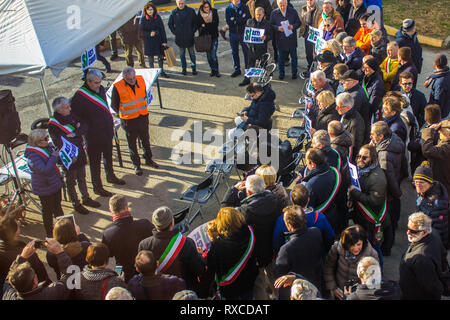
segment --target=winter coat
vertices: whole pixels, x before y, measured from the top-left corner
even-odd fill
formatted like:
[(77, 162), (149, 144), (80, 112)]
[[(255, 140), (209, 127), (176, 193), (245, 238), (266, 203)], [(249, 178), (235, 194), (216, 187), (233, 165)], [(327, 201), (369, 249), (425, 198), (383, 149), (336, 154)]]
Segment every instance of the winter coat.
[(370, 49), (371, 45), (370, 34), (375, 28), (365, 30), (361, 27), (357, 32), (354, 37), (356, 41), (356, 46), (360, 48), (366, 55), (369, 54)]
[[(296, 31), (301, 25), (300, 19), (296, 10), (292, 7), (288, 6), (286, 10), (286, 16), (283, 15), (280, 9), (276, 9), (272, 11), (270, 18), (270, 23), (272, 27), (276, 41), (276, 47), (281, 51), (289, 51), (297, 47), (297, 36)], [(289, 35), (289, 37), (286, 37), (284, 32), (277, 30), (281, 26), (281, 22), (286, 20), (293, 26), (292, 34)]]
[(352, 54), (348, 57), (344, 54), (346, 53), (341, 53), (338, 57), (338, 61), (341, 63), (345, 63), (348, 67), (350, 69), (355, 71), (359, 71), (362, 67), (362, 60), (365, 55), (363, 51), (360, 48), (356, 47)]
[[(353, 88), (346, 90), (354, 99), (353, 109), (356, 109), (364, 120), (365, 128), (366, 133), (369, 129), (370, 119), (372, 114), (371, 109), (372, 107), (366, 94), (363, 88), (360, 84), (356, 84)], [(365, 136), (366, 139), (369, 136)]]
[(264, 34), (266, 38), (262, 44), (255, 44), (247, 43), (249, 59), (249, 61), (255, 61), (261, 58), (261, 56), (267, 52), (267, 46), (268, 42), (272, 39), (272, 29), (270, 25), (269, 21), (264, 18), (259, 22), (255, 19), (251, 19), (247, 20), (246, 26), (259, 29), (263, 29), (265, 30)]
[[(68, 300), (72, 292), (68, 287), (66, 282), (69, 275), (65, 273), (67, 269), (72, 263), (70, 258), (64, 251), (56, 256), (60, 270), (64, 270), (64, 273), (62, 279), (56, 282), (50, 283), (47, 281), (39, 283), (37, 287), (28, 292), (19, 293), (6, 281), (5, 286), (6, 290), (3, 295), (3, 300), (49, 300), (47, 301), (56, 300)], [(18, 256), (11, 266), (12, 269), (15, 266), (25, 262), (26, 260)]]
[(254, 194), (245, 198), (241, 201), (238, 200), (238, 193), (237, 189), (232, 187), (227, 192), (222, 202), (222, 207), (237, 207), (243, 214), (246, 219), (246, 223), (252, 227), (255, 233), (256, 244), (255, 245), (255, 252), (259, 267), (266, 267), (272, 260), (273, 255), (271, 237), (267, 235), (272, 235), (276, 220), (282, 213), (282, 204), (278, 199), (276, 195), (271, 192), (266, 190), (263, 192)]
[(125, 281), (128, 282), (128, 280), (136, 274), (135, 266), (135, 258), (138, 252), (138, 245), (142, 240), (151, 236), (154, 226), (148, 219), (139, 219), (135, 220), (131, 217), (122, 218), (115, 221), (109, 226), (105, 230), (102, 237), (102, 242), (109, 248), (110, 257), (115, 257), (117, 264), (123, 266), (123, 271), (125, 275)]
[[(309, 207), (304, 210), (306, 216), (307, 222), (306, 228), (310, 228), (314, 227), (319, 229), (321, 231), (323, 247), (323, 253), (325, 256), (334, 241), (334, 237), (335, 233), (324, 214), (318, 211), (315, 211), (313, 208)], [(278, 217), (275, 225), (272, 237), (272, 241), (274, 253), (278, 253), (279, 249), (288, 241), (288, 237), (286, 237), (285, 233), (289, 232), (284, 221), (284, 214)]]
[[(206, 23), (203, 18), (199, 9), (197, 16), (199, 35), (199, 36), (210, 35), (211, 35), (211, 39), (217, 39), (219, 33), (218, 29), (219, 23), (219, 18), (218, 14), (217, 9), (211, 8), (212, 12), (212, 20), (210, 23)], [(204, 27), (201, 25), (205, 25)]]
[(326, 91), (330, 91), (334, 94), (334, 89), (328, 81), (326, 81), (325, 85), (321, 88), (318, 90), (314, 88), (312, 96), (313, 100), (312, 105), (311, 107), (305, 109), (306, 112), (313, 125), (316, 123), (318, 114), (319, 112), (319, 104), (317, 98), (317, 97), (321, 92)]
[(354, 107), (348, 111), (348, 112), (341, 116), (340, 122), (344, 125), (345, 130), (352, 136), (352, 156), (350, 159), (354, 164), (354, 159), (358, 153), (360, 148), (363, 144), (364, 140), (364, 136), (366, 129), (365, 123), (363, 119), (357, 110)]
[[(87, 249), (91, 244), (87, 237), (83, 234), (78, 234), (78, 241), (68, 243), (62, 246), (64, 250), (71, 259), (73, 265), (77, 265), (81, 271), (87, 263), (86, 260)], [(56, 255), (47, 250), (46, 259), (50, 267), (52, 267), (56, 274), (58, 280), (61, 278), (61, 272), (59, 268)]]
[(126, 283), (120, 279), (115, 271), (107, 268), (93, 269), (87, 264), (82, 271), (81, 276), (80, 289), (75, 289), (75, 300), (103, 300), (111, 289), (115, 287), (121, 287), (127, 289)]
[[(339, 12), (333, 9), (331, 13), (328, 15), (331, 16), (333, 18), (335, 27), (336, 27), (335, 30), (344, 30), (344, 23), (342, 18)], [(322, 29), (323, 31), (323, 23), (324, 23), (322, 14), (321, 13), (319, 20), (319, 29)]]
[(342, 134), (332, 139), (331, 140), (331, 147), (338, 151), (341, 157), (342, 163), (343, 161), (342, 166), (345, 166), (345, 162), (346, 164), (348, 157), (352, 158), (352, 155), (350, 155), (350, 148), (352, 147), (352, 143), (353, 139), (352, 134), (350, 133), (346, 130), (344, 130)]
[(341, 218), (337, 210), (336, 201), (330, 200), (331, 196), (337, 197), (336, 195), (339, 190), (341, 180), (340, 173), (337, 180), (334, 170), (326, 163), (313, 169), (307, 173), (302, 182), (309, 191), (310, 197), (309, 205), (315, 209), (323, 212), (333, 229), (334, 230), (338, 230), (338, 226)]
[(133, 17), (129, 20), (117, 30), (118, 34), (120, 37), (124, 45), (134, 45), (142, 40), (139, 37), (139, 21), (138, 17)]
[(277, 184), (274, 185), (270, 187), (268, 187), (265, 189), (273, 193), (277, 198), (282, 208), (286, 207), (289, 203), (289, 197), (285, 189), (282, 185), (277, 183)]
[(408, 136), (408, 132), (406, 126), (402, 120), (399, 114), (396, 115), (388, 119), (384, 117), (384, 120), (388, 125), (391, 131), (391, 132), (395, 133), (398, 137), (400, 137), (404, 144), (406, 144), (406, 141)]
[(174, 275), (158, 274), (151, 276), (144, 276), (141, 274), (137, 274), (129, 281), (127, 287), (130, 292), (136, 300), (172, 300), (173, 296), (178, 292), (186, 289), (184, 280)]
[(355, 35), (358, 31), (360, 27), (360, 23), (359, 20), (362, 15), (366, 13), (367, 9), (363, 4), (358, 8), (355, 8), (352, 4), (351, 6), (347, 22), (345, 26), (345, 32), (350, 36), (354, 37)]
[(388, 200), (393, 198), (397, 199), (401, 198), (402, 192), (400, 188), (401, 169), (402, 161), (402, 157), (404, 157), (404, 150), (405, 146), (402, 140), (394, 133), (392, 133), (391, 137), (388, 137), (381, 141), (376, 144), (376, 150), (378, 155), (378, 159), (380, 166), (384, 171), (387, 181), (387, 190)]
[[(312, 14), (312, 18), (311, 16), (310, 20), (308, 24), (307, 21), (308, 9), (307, 4), (303, 5), (300, 11), (300, 18), (301, 24), (299, 30), (299, 37), (303, 37), (306, 38), (308, 37), (309, 27), (310, 26), (317, 29), (319, 25), (319, 19), (321, 19), (322, 8), (321, 7), (316, 1), (314, 4), (314, 11)], [(311, 14), (311, 11), (308, 13)]]
[[(227, 238), (220, 236), (213, 241), (207, 256), (207, 264), (208, 272), (216, 274), (218, 279), (222, 279), (240, 260), (244, 255), (249, 244), (250, 236), (250, 231), (248, 225), (244, 225)], [(256, 246), (242, 270), (235, 280), (230, 284), (224, 286), (220, 286), (220, 294), (226, 299), (233, 299), (240, 296), (245, 293), (252, 292), (256, 278), (258, 274)], [(258, 241), (257, 235), (255, 233), (255, 241)]]
[(273, 9), (271, 4), (269, 0), (248, 0), (246, 3), (247, 6), (252, 19), (256, 18), (255, 17), (255, 9), (261, 6), (264, 10), (264, 16), (266, 20), (270, 20), (270, 15)]
[[(190, 238), (186, 237), (184, 245), (176, 258), (173, 262), (164, 272), (164, 274), (168, 274), (175, 275), (181, 278), (185, 281), (187, 289), (196, 291), (198, 284), (198, 277), (204, 273), (205, 269), (205, 264), (201, 256), (198, 252), (194, 241)], [(142, 250), (148, 250), (153, 252), (155, 257), (158, 261), (168, 246), (171, 240), (179, 231), (176, 229), (169, 231), (158, 231), (155, 227), (153, 230), (153, 235), (141, 241), (138, 247), (138, 252)]]
[(396, 38), (395, 40), (400, 48), (403, 47), (411, 47), (411, 57), (412, 61), (416, 68), (419, 74), (421, 73), (423, 60), (422, 53), (422, 47), (419, 41), (417, 36), (417, 32), (412, 36), (408, 35), (403, 29), (403, 27), (401, 27), (395, 36)]
[(446, 189), (443, 184), (436, 180), (428, 191), (423, 195), (418, 195), (416, 203), (417, 212), (423, 212), (429, 216), (432, 220), (432, 226), (439, 234), (442, 242), (444, 246), (448, 244), (448, 233), (449, 206), (448, 193)]
[[(67, 116), (63, 116), (59, 113), (55, 111), (53, 116), (58, 122), (64, 126), (69, 125), (73, 126), (75, 129), (73, 133), (76, 136), (72, 137), (68, 137), (68, 133), (52, 122), (48, 124), (48, 132), (52, 139), (52, 141), (59, 150), (63, 145), (61, 137), (63, 137), (71, 143), (78, 147), (78, 154), (77, 159), (73, 162), (69, 168), (69, 170), (79, 168), (85, 166), (87, 163), (87, 159), (86, 154), (84, 148), (84, 136), (87, 132), (88, 128), (85, 122), (81, 121), (72, 113)], [(76, 125), (79, 124), (79, 127)]]
[(271, 130), (272, 126), (272, 116), (275, 111), (275, 106), (274, 102), (276, 95), (274, 91), (268, 86), (266, 86), (262, 95), (257, 99), (252, 100), (251, 105), (248, 107), (243, 109), (241, 112), (247, 111), (248, 121), (247, 119), (247, 124), (256, 125), (265, 129)]
[(306, 278), (318, 288), (321, 288), (322, 262), (324, 247), (321, 233), (319, 229), (314, 227), (310, 228), (305, 228), (291, 232), (284, 233), (290, 240), (281, 247), (277, 256), (273, 269), (273, 274), (275, 279), (284, 275), (290, 272), (294, 272), (300, 274)]
[(326, 290), (333, 290), (338, 288), (342, 290), (346, 286), (348, 281), (358, 280), (357, 272), (357, 264), (363, 257), (370, 256), (374, 258), (378, 261), (379, 259), (378, 254), (368, 241), (359, 254), (359, 255), (350, 261), (346, 258), (346, 254), (352, 254), (343, 248), (342, 244), (338, 239), (331, 248), (325, 260), (323, 271)]
[[(86, 137), (88, 145), (101, 146), (112, 141), (114, 133), (114, 125), (113, 118), (109, 109), (107, 110), (103, 108), (89, 99), (81, 92), (77, 91), (72, 98), (71, 105), (72, 111), (79, 119), (87, 124), (88, 130)], [(86, 89), (91, 95), (97, 95), (106, 102), (107, 101), (105, 88), (101, 85), (98, 94), (90, 90), (86, 82), (81, 87)]]
[[(321, 70), (324, 72), (327, 79), (327, 81), (333, 89), (333, 93), (335, 93), (339, 82), (334, 79), (333, 71), (334, 73), (334, 66), (338, 63), (334, 62), (328, 65), (323, 69)], [(337, 61), (336, 59), (335, 61)]]
[(336, 109), (336, 105), (337, 104), (333, 103), (329, 106), (319, 110), (315, 123), (313, 124), (313, 128), (317, 130), (327, 130), (328, 126), (329, 123), (334, 120), (339, 120), (339, 115)]
[(225, 10), (225, 16), (226, 22), (229, 27), (229, 32), (235, 34), (243, 35), (247, 21), (251, 16), (248, 7), (242, 0), (236, 8), (230, 3), (228, 7)]
[(374, 289), (369, 289), (366, 285), (362, 284), (358, 284), (355, 291), (346, 297), (346, 300), (400, 300), (401, 296), (401, 293), (399, 285), (397, 282), (390, 280), (381, 280), (380, 288)]
[(399, 267), (399, 283), (402, 293), (402, 300), (440, 300), (443, 289), (443, 285), (438, 275), (442, 272), (444, 265), (447, 261), (446, 256), (446, 251), (441, 242), (439, 235), (433, 231), (432, 233), (427, 235), (419, 241), (411, 243), (402, 258)]
[(416, 67), (412, 61), (408, 61), (407, 63), (403, 64), (404, 65), (399, 64), (396, 75), (395, 76), (393, 81), (392, 82), (390, 90), (393, 91), (399, 91), (401, 88), (399, 82), (399, 77), (401, 73), (405, 72), (409, 72), (413, 74), (414, 78), (414, 83), (413, 87), (415, 88), (417, 84), (418, 75), (418, 71)]
[(422, 130), (422, 152), (425, 157), (429, 160), (432, 168), (434, 181), (435, 180), (440, 182), (446, 187), (447, 191), (450, 190), (450, 168), (449, 164), (450, 154), (450, 140), (439, 140), (436, 145), (434, 138), (437, 132), (432, 128), (426, 128)]
[[(144, 54), (148, 56), (158, 56), (163, 55), (162, 43), (167, 43), (167, 38), (166, 34), (165, 27), (161, 18), (157, 13), (154, 17), (148, 20), (145, 15), (142, 15), (139, 24), (139, 31), (144, 43)], [(154, 30), (155, 35), (151, 38), (150, 33)]]
[(50, 153), (49, 159), (33, 151), (26, 149), (24, 154), (27, 159), (27, 164), (31, 171), (31, 183), (32, 191), (35, 195), (42, 196), (46, 196), (54, 194), (60, 190), (63, 186), (62, 176), (56, 164), (59, 158), (52, 155), (53, 150), (53, 146), (48, 146), (47, 149)]
[(363, 90), (365, 87), (366, 96), (368, 95), (369, 104), (370, 106), (370, 114), (373, 115), (376, 111), (381, 109), (382, 102), (385, 92), (383, 77), (381, 71), (377, 71), (369, 76), (364, 76), (362, 84)]
[(386, 59), (387, 55), (387, 45), (388, 41), (389, 40), (384, 37), (383, 37), (377, 42), (372, 44), (369, 51), (369, 54), (373, 56), (377, 59), (378, 63), (381, 64)]
[(350, 3), (345, 7), (337, 4), (336, 11), (339, 12), (342, 18), (345, 27), (349, 18), (350, 11), (352, 7), (351, 3)]
[(392, 83), (396, 77), (399, 66), (399, 61), (397, 58), (393, 59), (386, 57), (381, 64), (380, 67), (383, 74), (383, 79), (385, 86), (385, 91), (389, 91), (392, 87)]
[(441, 117), (444, 118), (449, 114), (450, 110), (450, 71), (449, 67), (444, 68), (446, 69), (440, 70), (435, 72), (428, 77), (432, 79), (431, 84), (431, 90), (429, 100), (429, 104), (439, 104), (441, 111)]
[(326, 146), (328, 147), (323, 147), (321, 150), (324, 154), (327, 162), (329, 166), (331, 166), (335, 168), (339, 171), (341, 171), (342, 165), (342, 160), (340, 155), (338, 151), (334, 149), (330, 146)]
[(197, 16), (195, 10), (191, 8), (186, 5), (183, 10), (176, 8), (171, 12), (168, 23), (169, 28), (175, 36), (175, 42), (178, 47), (184, 48), (188, 48), (194, 46), (194, 35), (197, 30), (198, 24), (197, 20)]
[(411, 92), (405, 93), (402, 89), (401, 92), (402, 94), (407, 96), (409, 99), (411, 108), (415, 117), (416, 117), (419, 127), (423, 126), (425, 122), (424, 117), (424, 110), (428, 103), (427, 102), (425, 95), (420, 91), (415, 88), (412, 88)]

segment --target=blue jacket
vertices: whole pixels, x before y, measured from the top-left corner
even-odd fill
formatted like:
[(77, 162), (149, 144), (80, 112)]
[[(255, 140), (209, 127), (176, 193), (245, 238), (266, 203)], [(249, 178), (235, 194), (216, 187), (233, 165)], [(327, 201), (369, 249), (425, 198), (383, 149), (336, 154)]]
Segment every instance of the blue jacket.
[(436, 72), (430, 75), (431, 80), (432, 78), (431, 86), (431, 90), (429, 100), (429, 104), (439, 104), (441, 111), (441, 118), (447, 117), (450, 111), (450, 71), (448, 67), (444, 70), (439, 71), (441, 72)]
[(358, 47), (356, 47), (353, 53), (348, 57), (343, 53), (341, 54), (337, 57), (339, 62), (344, 63), (348, 66), (348, 68), (353, 70), (358, 71), (362, 68), (362, 60), (365, 55), (363, 51)]
[(248, 121), (247, 119), (247, 124), (257, 125), (258, 126), (270, 130), (272, 126), (272, 122), (271, 117), (275, 111), (275, 107), (274, 102), (276, 95), (274, 91), (268, 86), (266, 86), (262, 95), (258, 99), (252, 100), (251, 105), (248, 107), (243, 109), (242, 112), (247, 111)]
[(231, 3), (225, 10), (225, 16), (226, 22), (229, 27), (229, 33), (239, 34), (243, 35), (246, 24), (248, 19), (251, 19), (251, 15), (247, 6), (242, 0), (236, 8)]
[(404, 123), (399, 115), (396, 115), (388, 119), (384, 118), (384, 120), (388, 125), (391, 131), (395, 133), (398, 137), (400, 137), (404, 144), (405, 142), (406, 144), (407, 134), (407, 129)]
[(194, 35), (197, 30), (198, 26), (198, 21), (197, 15), (194, 9), (187, 6), (182, 10), (176, 8), (172, 11), (168, 22), (168, 26), (171, 31), (175, 36), (175, 42), (177, 46), (184, 48), (188, 48), (194, 46)]
[(421, 73), (423, 60), (422, 53), (422, 49), (421, 45), (418, 40), (416, 32), (413, 36), (408, 35), (403, 30), (403, 26), (396, 34), (396, 38), (395, 40), (398, 44), (399, 48), (406, 46), (411, 48), (411, 59), (416, 67), (419, 74)]
[[(334, 232), (332, 228), (324, 214), (311, 208), (307, 208), (305, 212), (307, 220), (307, 228), (316, 227), (321, 231), (324, 248), (324, 254), (326, 254), (334, 241)], [(283, 245), (286, 243), (286, 238), (285, 233), (289, 232), (283, 220), (284, 214), (277, 218), (274, 229), (272, 239), (273, 249), (276, 254)]]
[[(27, 164), (31, 171), (31, 184), (33, 193), (39, 196), (46, 196), (54, 194), (60, 190), (63, 186), (63, 182), (61, 174), (58, 169), (56, 165), (58, 157), (51, 155), (48, 159), (41, 155), (35, 152), (30, 150), (25, 150), (25, 156), (27, 159)], [(53, 147), (49, 146), (50, 155), (53, 150)]]
[(401, 93), (405, 95), (409, 98), (411, 107), (420, 127), (421, 127), (425, 124), (424, 117), (424, 110), (428, 103), (427, 102), (425, 95), (420, 91), (415, 88), (411, 88), (413, 89), (409, 93), (405, 93), (402, 89)]
[[(276, 40), (276, 45), (279, 50), (284, 51), (289, 51), (297, 47), (297, 38), (296, 31), (301, 25), (300, 19), (296, 10), (292, 7), (288, 6), (286, 10), (286, 16), (284, 16), (279, 8), (272, 11), (270, 18), (270, 23), (274, 32), (274, 37)], [(293, 33), (288, 37), (286, 37), (284, 32), (278, 30), (278, 27), (281, 26), (281, 22), (287, 20), (293, 27)]]
[(443, 184), (438, 181), (435, 181), (432, 186), (423, 196), (419, 195), (416, 201), (416, 205), (417, 211), (423, 212), (429, 216), (432, 220), (432, 227), (437, 230), (445, 247), (448, 242), (448, 226), (449, 210), (448, 193), (446, 189)]

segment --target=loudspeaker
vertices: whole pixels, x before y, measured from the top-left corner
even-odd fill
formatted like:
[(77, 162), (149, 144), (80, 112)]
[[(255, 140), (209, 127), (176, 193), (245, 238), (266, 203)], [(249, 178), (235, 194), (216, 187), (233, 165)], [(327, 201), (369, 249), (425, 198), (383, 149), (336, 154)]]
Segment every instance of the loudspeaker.
[(18, 112), (16, 110), (15, 103), (15, 99), (12, 94), (11, 90), (1, 90), (0, 93), (0, 144), (9, 144), (13, 139), (17, 137), (21, 130), (21, 124)]

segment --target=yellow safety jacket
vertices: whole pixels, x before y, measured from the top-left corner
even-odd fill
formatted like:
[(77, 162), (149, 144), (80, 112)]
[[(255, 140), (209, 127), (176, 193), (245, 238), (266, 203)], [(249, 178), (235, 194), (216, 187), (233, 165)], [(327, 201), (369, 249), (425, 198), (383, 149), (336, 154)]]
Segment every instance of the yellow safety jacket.
[(136, 79), (137, 80), (134, 93), (132, 89), (123, 79), (114, 84), (120, 98), (119, 113), (119, 117), (122, 119), (133, 119), (138, 117), (141, 115), (148, 115), (147, 104), (147, 98), (145, 82), (142, 76), (138, 75), (137, 74)]

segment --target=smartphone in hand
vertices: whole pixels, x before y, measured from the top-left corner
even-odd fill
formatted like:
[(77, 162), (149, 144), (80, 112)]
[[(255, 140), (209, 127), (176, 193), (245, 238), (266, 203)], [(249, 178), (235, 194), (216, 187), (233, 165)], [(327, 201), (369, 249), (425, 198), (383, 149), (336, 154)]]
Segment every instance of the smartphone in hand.
[(119, 276), (123, 273), (122, 272), (123, 266), (117, 265), (116, 264), (115, 271)]

